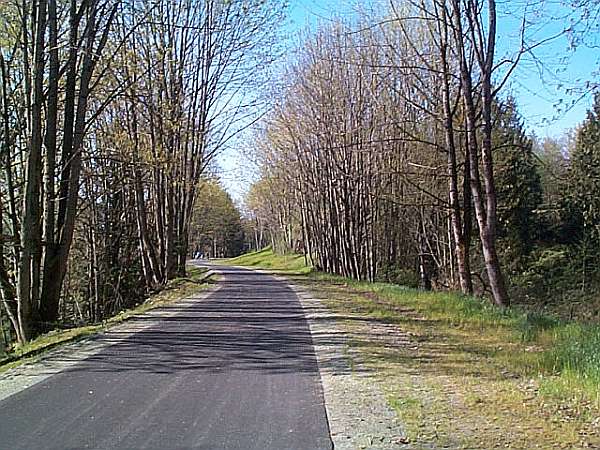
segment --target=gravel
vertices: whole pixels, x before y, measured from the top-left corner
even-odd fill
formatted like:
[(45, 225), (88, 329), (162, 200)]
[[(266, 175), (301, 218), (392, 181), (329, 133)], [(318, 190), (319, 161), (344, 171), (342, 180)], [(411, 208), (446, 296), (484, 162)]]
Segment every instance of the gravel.
[[(57, 348), (44, 353), (30, 361), (8, 370), (0, 374), (0, 401), (42, 381), (51, 376), (74, 365), (107, 347), (125, 339), (137, 332), (157, 324), (160, 320), (177, 314), (181, 307), (204, 298), (211, 294), (215, 290), (207, 290), (190, 297), (182, 299), (171, 305), (154, 309), (138, 316), (134, 316), (122, 323), (111, 327), (106, 331), (82, 339), (76, 342), (62, 345)], [(135, 320), (142, 317), (144, 320)]]
[[(386, 397), (379, 385), (374, 373), (367, 370), (357, 351), (353, 351), (348, 344), (350, 337), (341, 324), (342, 319), (331, 312), (323, 303), (301, 287), (292, 285), (306, 312), (313, 338), (313, 342), (320, 370), (326, 407), (334, 448), (339, 450), (360, 449), (405, 449), (409, 448), (404, 428), (398, 419), (396, 413), (389, 405)], [(360, 336), (361, 340), (369, 336)]]

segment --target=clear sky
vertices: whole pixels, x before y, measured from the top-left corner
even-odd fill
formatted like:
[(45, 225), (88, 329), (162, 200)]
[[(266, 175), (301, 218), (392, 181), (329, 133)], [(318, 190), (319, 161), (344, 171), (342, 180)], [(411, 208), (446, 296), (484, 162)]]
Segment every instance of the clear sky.
[[(580, 45), (573, 49), (568, 34), (564, 35), (535, 49), (534, 56), (525, 56), (513, 74), (505, 91), (513, 94), (519, 106), (519, 110), (529, 131), (541, 136), (556, 136), (573, 127), (583, 120), (587, 109), (591, 106), (591, 95), (581, 98), (581, 93), (567, 94), (566, 89), (581, 87), (587, 81), (599, 80), (597, 74), (600, 50)], [(577, 13), (570, 7), (562, 6), (560, 0), (506, 0), (497, 2), (499, 15), (498, 22), (497, 57), (513, 56), (519, 48), (522, 18), (527, 17), (527, 36), (530, 42), (538, 42), (558, 34), (577, 19)], [(351, 17), (361, 10), (370, 10), (377, 14), (387, 10), (388, 0), (323, 0), (292, 0), (288, 27), (291, 33), (307, 27), (316, 28), (320, 22), (324, 22), (336, 17)], [(597, 45), (597, 39), (592, 35), (598, 32), (597, 27), (585, 35), (586, 42)], [(577, 101), (566, 111), (565, 106)]]
[[(525, 56), (511, 77), (504, 92), (512, 94), (515, 98), (527, 130), (541, 137), (557, 137), (576, 126), (585, 118), (586, 110), (591, 107), (591, 94), (582, 95), (586, 81), (597, 82), (600, 57), (600, 48), (596, 48), (599, 33), (596, 25), (594, 29), (582, 34), (573, 35), (565, 34), (537, 48), (533, 55)], [(527, 38), (532, 42), (538, 42), (558, 34), (577, 20), (577, 12), (570, 7), (562, 6), (561, 0), (506, 0), (497, 2), (499, 11), (497, 49), (498, 58), (514, 56), (519, 47), (522, 18), (527, 17)], [(285, 25), (285, 31), (291, 48), (299, 31), (316, 29), (320, 24), (339, 18), (352, 18), (359, 11), (368, 11), (376, 16), (387, 10), (388, 0), (290, 0), (289, 16)], [(249, 162), (233, 148), (220, 156), (220, 163), (224, 185), (239, 203), (250, 181), (248, 176)], [(588, 45), (571, 45), (574, 36), (584, 39)]]
[[(557, 0), (514, 0), (499, 4), (498, 40), (498, 59), (507, 54), (514, 54), (519, 47), (521, 24), (523, 17), (527, 18), (526, 34), (530, 43), (543, 42), (553, 36), (560, 36), (536, 48), (532, 54), (526, 54), (511, 77), (507, 90), (516, 98), (521, 115), (528, 130), (542, 137), (547, 136), (555, 137), (576, 126), (585, 118), (586, 112), (591, 106), (592, 96), (586, 86), (586, 82), (597, 82), (598, 76), (600, 49), (591, 47), (598, 45), (597, 22), (592, 29), (585, 31), (582, 25), (577, 23), (581, 13)], [(569, 27), (573, 29), (574, 33), (560, 33)]]

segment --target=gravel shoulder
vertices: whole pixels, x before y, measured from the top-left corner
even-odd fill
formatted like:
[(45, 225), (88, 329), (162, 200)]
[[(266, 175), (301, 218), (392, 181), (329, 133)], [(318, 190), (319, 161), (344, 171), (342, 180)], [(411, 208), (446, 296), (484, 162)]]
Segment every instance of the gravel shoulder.
[(369, 369), (361, 354), (349, 344), (353, 339), (369, 339), (367, 326), (360, 330), (352, 330), (343, 324), (347, 318), (333, 312), (326, 306), (325, 301), (305, 287), (297, 284), (291, 284), (288, 279), (282, 278), (287, 281), (297, 295), (305, 311), (311, 331), (320, 372), (331, 435), (336, 450), (365, 449), (410, 449), (405, 430), (394, 409), (390, 406), (385, 393), (375, 373)]
[(176, 301), (169, 305), (154, 309), (143, 314), (133, 316), (125, 322), (112, 326), (107, 330), (80, 340), (62, 345), (52, 350), (45, 352), (18, 366), (7, 370), (0, 375), (0, 401), (28, 388), (94, 355), (104, 349), (126, 339), (132, 335), (147, 328), (154, 326), (163, 319), (174, 315), (185, 306), (204, 299), (213, 293), (216, 289), (209, 289)]

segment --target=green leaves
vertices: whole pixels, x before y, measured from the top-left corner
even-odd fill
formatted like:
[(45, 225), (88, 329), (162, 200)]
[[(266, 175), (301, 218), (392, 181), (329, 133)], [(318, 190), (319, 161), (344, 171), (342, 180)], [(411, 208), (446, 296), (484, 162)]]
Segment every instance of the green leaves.
[(571, 209), (582, 218), (583, 233), (590, 233), (594, 240), (599, 240), (598, 226), (600, 225), (600, 94), (596, 94), (595, 103), (592, 110), (588, 111), (588, 115), (577, 134), (575, 150), (571, 156), (571, 165), (569, 173), (570, 187), (570, 194), (569, 198)]
[(194, 209), (190, 240), (192, 244), (190, 250), (212, 257), (230, 257), (239, 255), (243, 251), (244, 237), (241, 220), (240, 213), (229, 195), (216, 180), (205, 180), (200, 183), (196, 204)]

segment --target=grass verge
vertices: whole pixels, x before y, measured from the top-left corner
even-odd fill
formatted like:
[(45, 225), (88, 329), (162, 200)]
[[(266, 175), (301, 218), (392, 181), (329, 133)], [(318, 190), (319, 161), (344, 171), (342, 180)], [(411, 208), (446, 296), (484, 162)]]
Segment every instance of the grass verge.
[(600, 448), (600, 326), (559, 319), (518, 308), (498, 309), (485, 300), (444, 292), (426, 292), (383, 283), (367, 283), (316, 272), (301, 266), (302, 257), (290, 257), (280, 266), (280, 257), (267, 250), (241, 257), (227, 263), (279, 270), (295, 282), (308, 288), (342, 318), (341, 322), (351, 337), (350, 344), (361, 358), (353, 364), (372, 375), (386, 393), (390, 404), (404, 423), (413, 445), (458, 448)]
[(303, 255), (280, 255), (273, 253), (271, 246), (259, 251), (245, 254), (238, 257), (225, 260), (227, 264), (234, 265), (267, 269), (282, 273), (309, 274), (313, 269), (305, 264), (305, 260)]
[(212, 276), (206, 277), (207, 268), (189, 267), (187, 277), (174, 279), (169, 282), (166, 287), (156, 294), (151, 296), (142, 303), (133, 308), (125, 310), (99, 324), (85, 326), (62, 330), (55, 330), (40, 336), (25, 345), (16, 346), (12, 351), (0, 358), (0, 373), (29, 361), (52, 349), (64, 344), (77, 341), (94, 334), (98, 333), (138, 315), (186, 297), (198, 291), (209, 287)]

